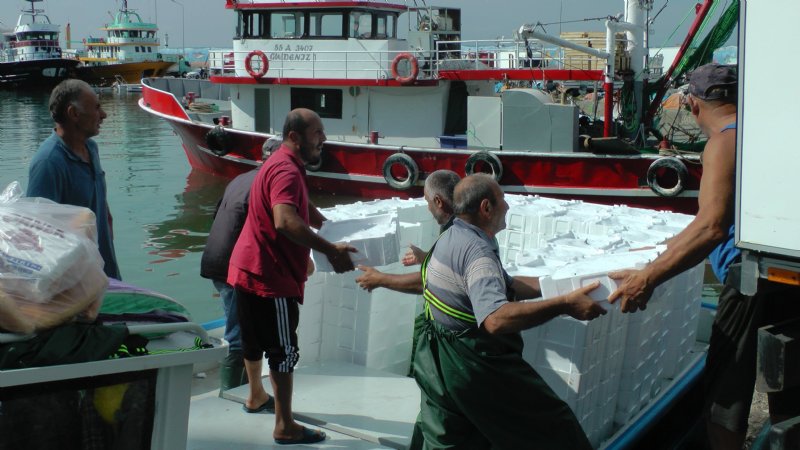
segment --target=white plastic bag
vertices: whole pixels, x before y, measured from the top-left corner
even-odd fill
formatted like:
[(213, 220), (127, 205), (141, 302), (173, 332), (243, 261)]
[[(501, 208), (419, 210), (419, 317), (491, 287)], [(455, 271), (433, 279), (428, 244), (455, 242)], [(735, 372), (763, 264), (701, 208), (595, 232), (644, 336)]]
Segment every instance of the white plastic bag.
[[(96, 244), (96, 224), (94, 214), (87, 208), (58, 204), (45, 199), (22, 199), (18, 183), (13, 182), (0, 195), (0, 298), (0, 316), (4, 305), (15, 304), (14, 314), (22, 314), (22, 318), (30, 321), (34, 329), (48, 328), (68, 320), (83, 311), (91, 320), (96, 316), (108, 280), (102, 270), (103, 261)], [(0, 326), (9, 331), (21, 332), (30, 330), (24, 327), (13, 329), (0, 321)]]

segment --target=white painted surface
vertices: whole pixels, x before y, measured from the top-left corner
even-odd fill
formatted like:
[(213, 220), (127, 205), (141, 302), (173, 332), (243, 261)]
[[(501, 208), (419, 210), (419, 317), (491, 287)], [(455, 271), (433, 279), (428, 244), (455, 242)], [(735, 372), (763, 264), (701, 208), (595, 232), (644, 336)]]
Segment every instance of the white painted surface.
[[(797, 229), (800, 222), (800, 210), (796, 205), (796, 194), (793, 183), (800, 172), (800, 156), (789, 138), (796, 125), (793, 103), (775, 100), (776, 57), (789, 51), (790, 45), (798, 40), (797, 25), (800, 21), (800, 10), (794, 0), (776, 0), (768, 3), (752, 1), (745, 1), (746, 15), (745, 37), (740, 78), (740, 93), (739, 180), (738, 241), (742, 247), (765, 246), (785, 251), (794, 256), (800, 256), (800, 234)], [(781, 59), (780, 73), (796, 73), (800, 68), (800, 60), (796, 58)]]

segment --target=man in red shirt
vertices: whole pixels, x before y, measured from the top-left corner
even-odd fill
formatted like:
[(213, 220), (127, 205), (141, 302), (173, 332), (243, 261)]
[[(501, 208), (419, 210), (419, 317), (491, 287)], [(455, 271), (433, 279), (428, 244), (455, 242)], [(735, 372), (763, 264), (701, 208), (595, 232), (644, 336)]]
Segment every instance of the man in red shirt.
[[(274, 410), (276, 415), (273, 437), (278, 444), (312, 443), (325, 440), (324, 432), (308, 430), (293, 420), (291, 405), (294, 367), (298, 359), (297, 328), (309, 258), (309, 248), (325, 254), (338, 274), (354, 269), (349, 253), (357, 250), (343, 243), (331, 243), (317, 235), (310, 227), (319, 228), (325, 218), (309, 200), (304, 165), (318, 163), (323, 143), (326, 139), (322, 122), (317, 114), (308, 109), (295, 109), (288, 114), (283, 128), (283, 144), (262, 166), (252, 184), (247, 218), (230, 259), (228, 283), (236, 289), (244, 359), (250, 387), (244, 410), (251, 413)], [(261, 382), (262, 359), (265, 352), (268, 359), (274, 399), (267, 394)]]

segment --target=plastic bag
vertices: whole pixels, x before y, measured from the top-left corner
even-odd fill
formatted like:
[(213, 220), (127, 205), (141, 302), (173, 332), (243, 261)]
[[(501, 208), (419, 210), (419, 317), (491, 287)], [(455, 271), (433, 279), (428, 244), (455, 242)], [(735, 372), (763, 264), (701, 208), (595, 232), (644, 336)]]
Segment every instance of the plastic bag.
[(96, 244), (96, 223), (94, 213), (87, 208), (58, 204), (45, 199), (22, 198), (18, 182), (13, 182), (0, 195), (0, 328), (8, 331), (25, 333), (54, 326), (67, 321), (80, 314), (92, 321), (97, 315), (108, 280), (103, 271), (103, 261)]

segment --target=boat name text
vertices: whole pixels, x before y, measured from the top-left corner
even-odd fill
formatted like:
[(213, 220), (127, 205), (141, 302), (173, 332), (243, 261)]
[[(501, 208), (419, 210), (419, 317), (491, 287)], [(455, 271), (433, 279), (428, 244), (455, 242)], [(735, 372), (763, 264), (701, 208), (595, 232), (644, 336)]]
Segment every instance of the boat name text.
[(314, 46), (309, 44), (275, 44), (273, 52), (269, 54), (268, 59), (274, 61), (278, 60), (285, 61), (312, 61), (312, 57), (311, 53), (305, 53), (308, 52), (312, 52)]

